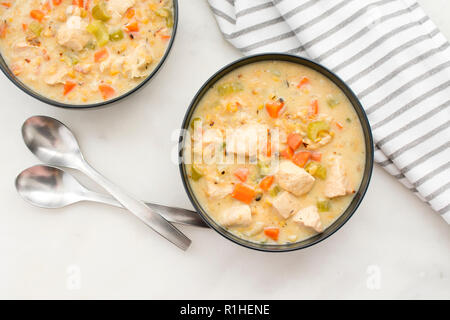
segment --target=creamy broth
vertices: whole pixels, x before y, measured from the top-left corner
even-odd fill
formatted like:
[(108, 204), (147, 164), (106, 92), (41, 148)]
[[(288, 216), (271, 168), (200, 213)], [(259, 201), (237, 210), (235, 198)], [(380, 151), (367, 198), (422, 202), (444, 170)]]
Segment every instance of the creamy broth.
[[(304, 66), (282, 61), (257, 62), (240, 68), (226, 75), (204, 94), (193, 115), (190, 126), (190, 147), (184, 157), (192, 163), (186, 165), (190, 184), (197, 199), (206, 212), (218, 223), (240, 237), (254, 242), (282, 244), (304, 240), (326, 229), (346, 210), (359, 187), (363, 176), (365, 161), (364, 135), (357, 115), (349, 100), (337, 86), (321, 74)], [(217, 160), (217, 156), (235, 160), (229, 162)], [(246, 148), (239, 148), (233, 141), (244, 143)], [(250, 145), (257, 145), (257, 153), (251, 151)], [(257, 138), (255, 144), (247, 140)], [(206, 164), (204, 159), (215, 159)], [(238, 134), (233, 133), (232, 129), (238, 129)], [(200, 152), (195, 147), (202, 146)]]
[(27, 86), (42, 95), (56, 101), (72, 104), (86, 104), (95, 103), (115, 98), (129, 91), (141, 83), (154, 69), (162, 59), (172, 35), (173, 19), (173, 0), (8, 0), (0, 3), (0, 52), (14, 75)]

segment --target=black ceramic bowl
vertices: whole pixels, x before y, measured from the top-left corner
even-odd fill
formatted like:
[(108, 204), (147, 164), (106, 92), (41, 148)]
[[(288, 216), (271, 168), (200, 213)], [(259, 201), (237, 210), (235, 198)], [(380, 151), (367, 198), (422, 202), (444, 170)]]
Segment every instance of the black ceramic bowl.
[(112, 99), (96, 103), (88, 104), (68, 104), (50, 99), (34, 91), (19, 80), (10, 70), (0, 53), (0, 68), (7, 77), (20, 89), (29, 95), (43, 102), (57, 107), (79, 109), (99, 107), (110, 105), (129, 96), (150, 82), (150, 81), (157, 73), (161, 68), (168, 56), (170, 52), (174, 42), (178, 25), (178, 12), (179, 8), (178, 4), (178, 0), (173, 0), (173, 12), (174, 22), (172, 34), (165, 52), (161, 60), (152, 72), (138, 85), (129, 91), (121, 95)]
[(214, 86), (217, 81), (230, 72), (240, 67), (253, 63), (263, 61), (286, 61), (302, 65), (310, 68), (320, 73), (329, 79), (339, 87), (344, 93), (352, 104), (359, 118), (365, 139), (366, 153), (366, 158), (363, 178), (361, 184), (348, 208), (338, 219), (323, 232), (305, 240), (294, 243), (276, 245), (255, 243), (238, 237), (221, 226), (212, 219), (201, 205), (192, 190), (189, 182), (186, 167), (181, 161), (184, 147), (183, 135), (180, 136), (179, 150), (180, 162), (179, 167), (185, 189), (194, 207), (208, 225), (213, 229), (226, 238), (236, 243), (245, 247), (257, 250), (271, 252), (282, 252), (296, 250), (311, 246), (329, 237), (344, 225), (356, 211), (364, 196), (368, 187), (372, 172), (374, 151), (371, 131), (367, 117), (358, 99), (351, 89), (335, 74), (323, 66), (307, 59), (292, 55), (273, 53), (266, 53), (243, 58), (232, 63), (226, 66), (213, 75), (199, 90), (188, 109), (182, 125), (182, 129), (188, 130), (191, 122), (191, 118), (198, 104), (209, 89)]

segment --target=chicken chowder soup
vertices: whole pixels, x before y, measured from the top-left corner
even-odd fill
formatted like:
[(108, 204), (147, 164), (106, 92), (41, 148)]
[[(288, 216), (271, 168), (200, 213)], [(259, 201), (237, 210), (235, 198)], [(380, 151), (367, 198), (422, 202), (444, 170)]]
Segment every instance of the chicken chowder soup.
[(172, 0), (7, 0), (0, 2), (0, 51), (11, 71), (22, 82), (36, 92), (53, 100), (70, 104), (86, 104), (100, 102), (117, 97), (129, 91), (141, 83), (154, 69), (163, 57), (171, 37), (173, 24), (173, 8)]
[(226, 75), (207, 91), (195, 110), (190, 122), (188, 145), (184, 155), (189, 182), (195, 196), (204, 210), (219, 224), (239, 237), (258, 243), (282, 244), (304, 240), (322, 231), (333, 223), (348, 207), (360, 185), (363, 175), (365, 163), (365, 145), (363, 131), (355, 110), (343, 92), (332, 82), (321, 74), (309, 68), (289, 62), (275, 61), (263, 61), (244, 66)]

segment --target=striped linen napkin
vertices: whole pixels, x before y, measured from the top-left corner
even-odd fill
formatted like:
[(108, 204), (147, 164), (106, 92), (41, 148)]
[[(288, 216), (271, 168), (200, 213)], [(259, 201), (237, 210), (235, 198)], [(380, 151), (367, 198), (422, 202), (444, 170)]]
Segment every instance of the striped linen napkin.
[(415, 0), (208, 0), (223, 35), (230, 43), (246, 55), (264, 52), (283, 52), (308, 57), (326, 66), (338, 74), (358, 95), (367, 113), (373, 132), (375, 144), (375, 161), (417, 195), (450, 223), (450, 155), (449, 151), (450, 137), (449, 122), (450, 106), (450, 49), (449, 43)]

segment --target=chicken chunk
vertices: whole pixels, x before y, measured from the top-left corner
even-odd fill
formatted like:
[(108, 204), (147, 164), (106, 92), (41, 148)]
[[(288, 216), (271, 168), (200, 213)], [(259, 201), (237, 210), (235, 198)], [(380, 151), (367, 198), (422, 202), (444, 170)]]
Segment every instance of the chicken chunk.
[(25, 51), (29, 49), (35, 48), (35, 47), (31, 45), (27, 42), (23, 41), (19, 41), (14, 44), (13, 47), (15, 53), (19, 53)]
[(46, 76), (44, 82), (49, 85), (54, 85), (63, 83), (65, 82), (65, 78), (69, 71), (68, 68), (64, 67), (59, 67), (54, 73), (47, 75)]
[(87, 32), (86, 27), (86, 23), (78, 16), (72, 16), (57, 30), (57, 42), (61, 45), (71, 49), (75, 51), (81, 51), (89, 41), (91, 39), (91, 35)]
[(239, 156), (246, 156), (253, 157), (257, 156), (258, 152), (264, 152), (267, 145), (267, 136), (268, 132), (266, 126), (258, 124), (247, 124), (240, 127), (236, 128), (227, 132), (226, 145), (226, 151), (229, 153), (233, 153)]
[(307, 145), (306, 149), (307, 148), (309, 150), (316, 150), (330, 143), (331, 142), (333, 137), (332, 136), (328, 134), (320, 139), (320, 141), (316, 142), (312, 142), (312, 141), (306, 138), (305, 141), (305, 142)]
[(261, 221), (256, 221), (258, 222), (255, 222), (251, 229), (246, 232), (245, 233), (246, 236), (251, 237), (256, 235), (260, 233), (264, 230), (265, 224), (265, 223)]
[(287, 191), (288, 191), (297, 196), (300, 196), (310, 191), (313, 186), (315, 181), (314, 177), (304, 170), (304, 169), (297, 166), (289, 161), (282, 161), (279, 166), (279, 168), (275, 176), (278, 183), (280, 187)]
[(331, 165), (329, 169), (327, 178), (325, 182), (325, 186), (324, 193), (326, 197), (331, 198), (342, 196), (352, 193), (354, 193), (354, 188), (350, 187), (350, 183), (344, 168), (343, 161), (341, 156), (336, 156), (331, 159)]
[(299, 199), (290, 193), (285, 191), (283, 191), (275, 198), (272, 204), (273, 206), (281, 216), (285, 219), (287, 219), (299, 209)]
[(206, 185), (205, 192), (208, 197), (215, 200), (219, 200), (224, 198), (230, 194), (231, 194), (233, 190), (233, 186), (229, 183), (218, 182), (213, 179), (208, 179), (208, 176), (206, 180)]
[(109, 0), (107, 3), (107, 8), (111, 13), (120, 15), (121, 16), (131, 7), (135, 4), (135, 0)]
[(144, 77), (149, 74), (150, 71), (148, 67), (153, 61), (153, 58), (151, 48), (147, 43), (141, 43), (127, 59), (126, 67), (129, 71), (132, 78), (137, 78)]
[(92, 64), (86, 63), (82, 63), (84, 64), (78, 64), (73, 68), (78, 72), (84, 74), (89, 74), (92, 68)]
[(39, 48), (36, 46), (34, 46), (28, 42), (24, 41), (18, 41), (20, 42), (16, 42), (13, 46), (13, 52), (15, 57), (20, 57), (24, 59), (32, 59), (39, 55)]
[(252, 223), (252, 218), (250, 206), (246, 205), (237, 205), (224, 210), (221, 215), (219, 221), (222, 225), (226, 227), (239, 226), (248, 226)]
[(99, 67), (100, 71), (103, 72), (108, 69), (112, 72), (120, 73), (123, 69), (124, 62), (126, 61), (126, 58), (112, 52), (110, 52), (106, 60), (100, 62)]
[(293, 218), (292, 221), (304, 226), (313, 228), (314, 230), (318, 232), (322, 232), (323, 231), (323, 227), (318, 210), (316, 206), (310, 206), (305, 208), (298, 211)]
[[(215, 163), (217, 159), (216, 160), (215, 154), (219, 155), (222, 150), (223, 140), (220, 130), (216, 130), (210, 129), (205, 131), (202, 138), (202, 150), (201, 150), (203, 157), (203, 161), (206, 163)], [(194, 152), (199, 152), (198, 150), (194, 150)]]

